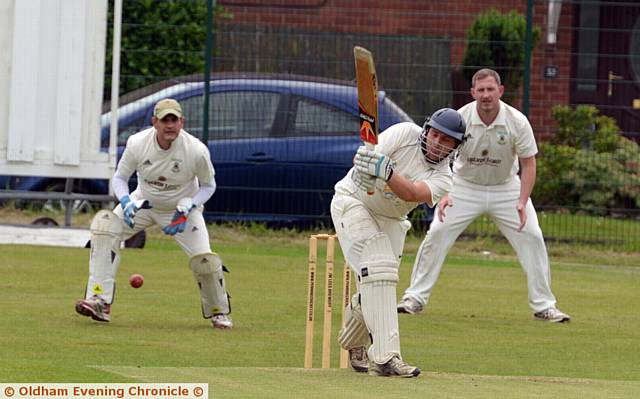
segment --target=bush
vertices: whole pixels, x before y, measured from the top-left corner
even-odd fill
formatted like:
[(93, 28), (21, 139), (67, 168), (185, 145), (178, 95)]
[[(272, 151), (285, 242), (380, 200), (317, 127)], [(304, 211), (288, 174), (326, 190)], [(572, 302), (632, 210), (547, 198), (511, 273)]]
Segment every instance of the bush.
[(629, 208), (640, 207), (640, 148), (636, 143), (621, 136), (615, 120), (601, 114), (594, 106), (577, 106), (574, 110), (566, 106), (554, 107), (553, 113), (558, 125), (554, 139), (550, 142), (540, 143), (540, 155), (538, 159), (537, 180), (533, 195), (538, 204), (574, 207), (590, 210), (598, 208)]
[[(506, 14), (502, 14), (495, 9), (490, 9), (484, 13), (477, 16), (467, 33), (467, 42), (463, 57), (464, 73), (465, 79), (470, 83), (473, 74), (479, 69), (487, 67), (496, 70), (500, 75), (503, 83), (511, 94), (507, 98), (517, 92), (523, 81), (523, 69), (525, 57), (526, 29), (526, 18), (513, 10)], [(537, 43), (540, 36), (540, 29), (534, 27), (532, 49)]]

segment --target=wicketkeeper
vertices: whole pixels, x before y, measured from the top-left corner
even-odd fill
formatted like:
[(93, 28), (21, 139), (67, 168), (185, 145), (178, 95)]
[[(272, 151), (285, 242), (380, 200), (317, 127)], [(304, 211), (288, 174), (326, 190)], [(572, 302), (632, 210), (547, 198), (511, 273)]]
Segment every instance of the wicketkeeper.
[(406, 363), (401, 357), (396, 299), (396, 289), (399, 265), (407, 232), (412, 225), (407, 219), (408, 213), (421, 203), (434, 204), (449, 191), (452, 181), (449, 161), (464, 138), (465, 124), (459, 112), (446, 108), (435, 112), (423, 127), (410, 123), (400, 123), (392, 126), (380, 134), (378, 143), (373, 151), (360, 146), (354, 159), (354, 166), (343, 179), (336, 184), (331, 207), (332, 220), (343, 252), (356, 275), (358, 289), (346, 311), (347, 319), (339, 334), (339, 341), (344, 348), (349, 350), (351, 365), (356, 370), (378, 376), (416, 377), (420, 373), (419, 369)]
[[(182, 129), (184, 121), (181, 105), (174, 99), (163, 99), (156, 104), (152, 121), (153, 126), (129, 137), (125, 150), (112, 180), (113, 189), (120, 203), (113, 211), (103, 210), (98, 212), (91, 223), (91, 250), (89, 266), (89, 276), (84, 299), (77, 302), (75, 308), (79, 314), (104, 322), (110, 321), (115, 289), (115, 279), (120, 260), (120, 247), (122, 241), (147, 228), (156, 224), (161, 226), (165, 234), (172, 236), (189, 258), (189, 266), (196, 280), (200, 293), (203, 317), (211, 319), (214, 328), (231, 330), (230, 304), (223, 273), (224, 266), (219, 256), (211, 250), (207, 228), (202, 213), (204, 204), (216, 190), (215, 173), (207, 146)], [(137, 170), (137, 187), (133, 194), (129, 192), (128, 179)]]

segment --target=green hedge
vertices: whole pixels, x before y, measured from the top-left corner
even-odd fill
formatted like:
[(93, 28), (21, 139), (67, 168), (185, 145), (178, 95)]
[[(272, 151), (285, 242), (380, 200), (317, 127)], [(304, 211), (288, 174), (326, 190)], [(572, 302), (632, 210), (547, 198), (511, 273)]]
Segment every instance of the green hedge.
[(554, 140), (540, 143), (540, 154), (537, 161), (537, 179), (533, 194), (536, 203), (543, 205), (552, 205), (581, 208), (587, 210), (593, 210), (601, 208), (640, 208), (640, 147), (634, 142), (620, 135), (620, 131), (614, 119), (603, 115), (593, 106), (577, 106), (574, 110), (567, 106), (554, 107), (553, 114), (558, 124)]

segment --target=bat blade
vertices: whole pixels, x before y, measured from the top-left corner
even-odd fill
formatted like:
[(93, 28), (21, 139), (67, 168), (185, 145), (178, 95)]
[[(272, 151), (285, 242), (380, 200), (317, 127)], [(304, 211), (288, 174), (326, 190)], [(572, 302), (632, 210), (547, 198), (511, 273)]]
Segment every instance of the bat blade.
[(379, 131), (378, 122), (378, 85), (376, 72), (373, 57), (371, 51), (359, 46), (354, 46), (354, 53), (358, 98), (358, 102), (360, 121), (360, 136), (362, 141), (369, 147), (377, 144)]

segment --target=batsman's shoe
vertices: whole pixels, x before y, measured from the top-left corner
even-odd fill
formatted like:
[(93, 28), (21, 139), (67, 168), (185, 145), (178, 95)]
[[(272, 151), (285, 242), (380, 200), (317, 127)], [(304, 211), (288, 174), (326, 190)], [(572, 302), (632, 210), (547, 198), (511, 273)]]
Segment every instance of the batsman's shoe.
[(110, 322), (110, 305), (105, 303), (101, 298), (97, 296), (90, 297), (92, 298), (77, 301), (75, 305), (75, 309), (78, 314), (85, 316), (90, 317), (94, 320), (104, 322)]
[(416, 300), (410, 297), (405, 297), (398, 303), (397, 308), (397, 312), (400, 313), (414, 314), (421, 313), (423, 309), (423, 305)]
[(369, 362), (368, 374), (372, 376), (401, 377), (409, 378), (418, 376), (421, 372), (419, 368), (410, 365), (405, 362), (398, 356), (394, 356), (386, 364), (378, 364), (372, 361)]
[(368, 370), (369, 361), (366, 348), (364, 346), (360, 347), (349, 349), (349, 358), (351, 366), (356, 372), (367, 372)]
[(233, 325), (231, 318), (226, 314), (219, 313), (213, 315), (211, 321), (212, 319), (212, 323), (213, 327), (217, 329), (228, 330), (232, 329)]
[(557, 309), (552, 307), (540, 312), (534, 313), (534, 319), (542, 321), (546, 321), (556, 323), (570, 322), (571, 319), (570, 316), (564, 313)]

